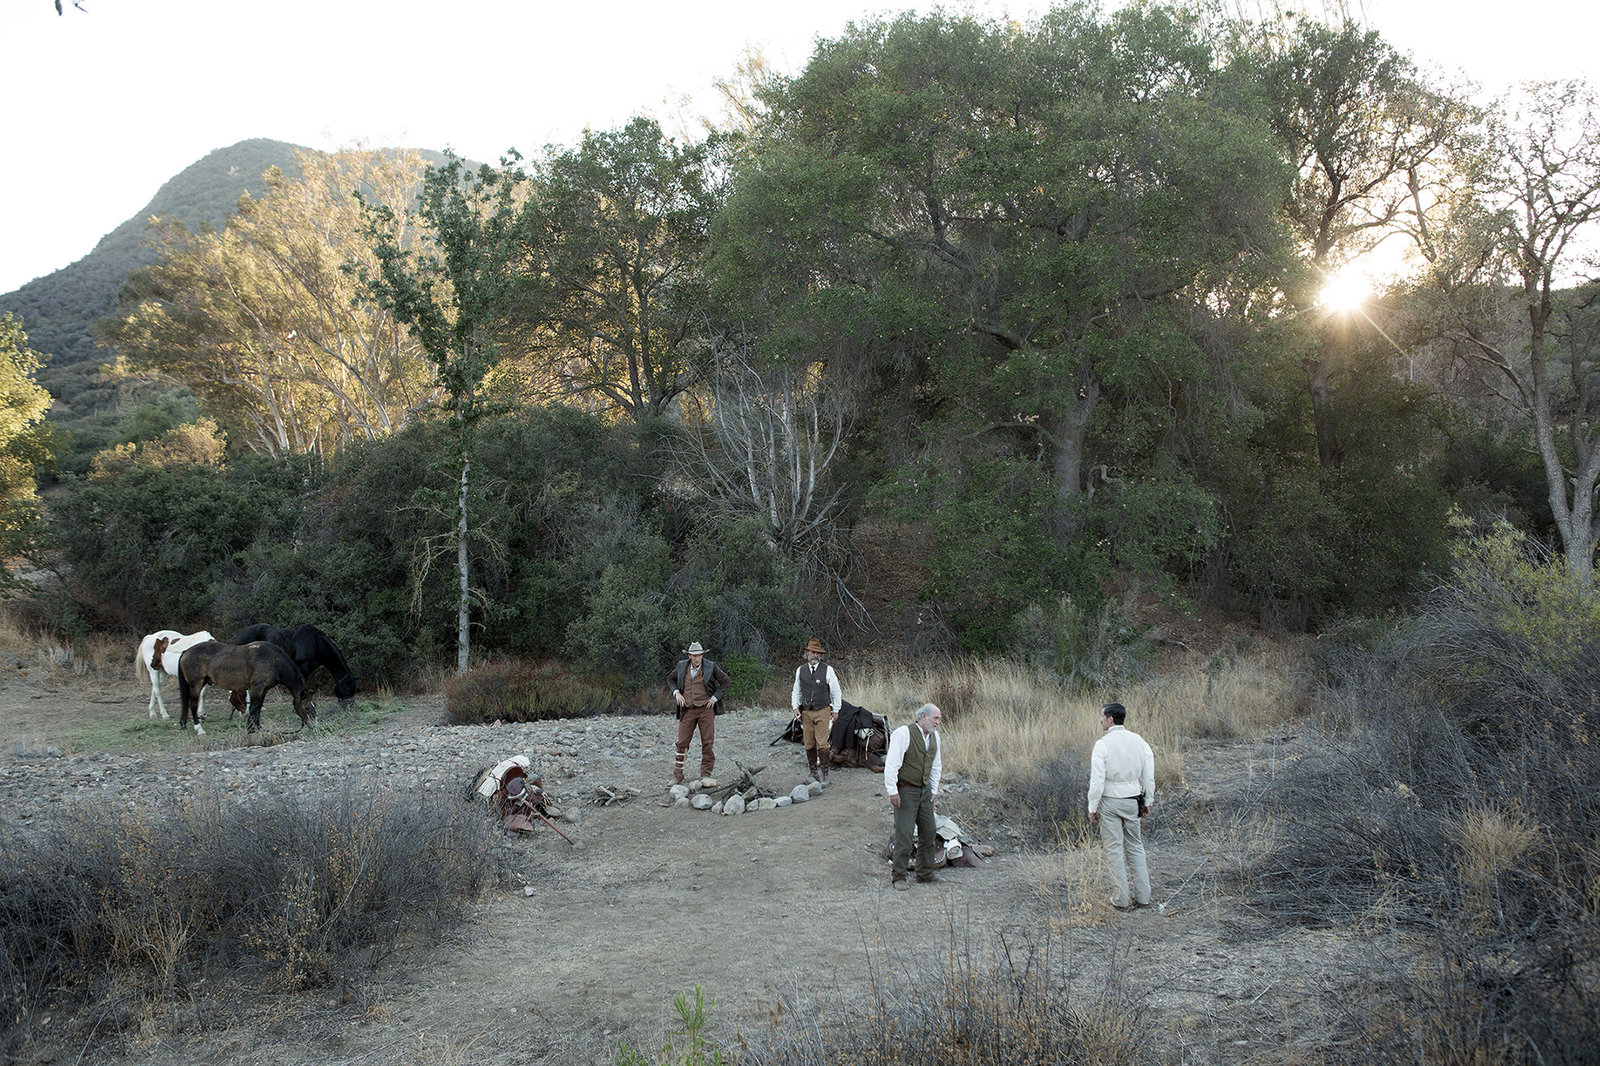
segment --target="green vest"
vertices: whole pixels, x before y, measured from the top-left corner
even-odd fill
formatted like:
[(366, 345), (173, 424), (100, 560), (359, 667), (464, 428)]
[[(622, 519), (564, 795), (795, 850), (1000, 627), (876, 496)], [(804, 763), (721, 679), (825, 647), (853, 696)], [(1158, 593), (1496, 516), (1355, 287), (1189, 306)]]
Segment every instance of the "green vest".
[(898, 784), (913, 787), (925, 787), (929, 784), (933, 763), (939, 749), (939, 739), (937, 730), (928, 736), (927, 748), (923, 746), (921, 728), (913, 723), (908, 726), (908, 746), (898, 774)]

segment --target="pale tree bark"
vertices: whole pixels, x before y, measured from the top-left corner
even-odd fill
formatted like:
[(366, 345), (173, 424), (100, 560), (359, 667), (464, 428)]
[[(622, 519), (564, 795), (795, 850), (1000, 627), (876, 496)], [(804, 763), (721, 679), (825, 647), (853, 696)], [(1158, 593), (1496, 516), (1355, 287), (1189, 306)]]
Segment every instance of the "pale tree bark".
[[(1440, 218), (1429, 220), (1429, 206), (1417, 201), (1414, 237), (1432, 268), (1431, 284), (1443, 297), (1449, 318), (1447, 333), (1462, 343), (1471, 357), (1495, 369), (1509, 387), (1500, 394), (1529, 421), (1569, 576), (1585, 586), (1593, 585), (1597, 542), (1596, 495), (1600, 482), (1600, 366), (1592, 331), (1583, 329), (1579, 316), (1594, 309), (1577, 295), (1596, 278), (1581, 276), (1582, 256), (1600, 240), (1600, 103), (1586, 83), (1529, 83), (1496, 108), (1489, 126), (1490, 163), (1465, 186), (1459, 197), (1434, 204)], [(1527, 329), (1525, 338), (1509, 338), (1482, 314), (1484, 292), (1514, 293)], [(1564, 337), (1568, 345), (1564, 362), (1554, 358), (1554, 344)]]
[(847, 422), (844, 404), (823, 390), (821, 365), (757, 369), (742, 353), (726, 352), (719, 356), (707, 414), (707, 434), (688, 436), (688, 449), (680, 458), (679, 475), (705, 493), (709, 507), (719, 520), (736, 521), (754, 516), (761, 518), (772, 544), (798, 565), (797, 581), (812, 581), (827, 587), (845, 613), (861, 625), (871, 624), (864, 606), (850, 590), (848, 578), (854, 557), (836, 523), (843, 486), (833, 484), (828, 472), (843, 444)]

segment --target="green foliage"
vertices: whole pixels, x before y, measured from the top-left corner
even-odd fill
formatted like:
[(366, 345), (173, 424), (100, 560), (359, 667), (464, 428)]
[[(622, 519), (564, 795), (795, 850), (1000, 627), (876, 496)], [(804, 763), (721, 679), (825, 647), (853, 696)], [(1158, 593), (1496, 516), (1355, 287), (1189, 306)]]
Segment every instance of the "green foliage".
[(1502, 660), (1510, 657), (1527, 678), (1519, 687), (1544, 688), (1538, 678), (1563, 676), (1595, 659), (1600, 628), (1600, 595), (1553, 564), (1541, 546), (1503, 520), (1493, 520), (1479, 533), (1458, 516), (1453, 523), (1460, 536), (1452, 553), (1451, 581), (1446, 590), (1431, 597), (1439, 610), (1494, 638), (1480, 643), (1453, 639), (1438, 650), (1463, 670), (1464, 683), (1475, 685), (1485, 676), (1504, 673), (1508, 667)]
[(1196, 484), (1190, 472), (1176, 469), (1167, 475), (1111, 480), (1091, 500), (1087, 522), (1108, 550), (1110, 563), (1138, 575), (1160, 579), (1175, 571), (1183, 574), (1216, 545), (1224, 527), (1215, 495)]
[(68, 266), (0, 297), (0, 311), (16, 311), (28, 324), (35, 348), (49, 358), (38, 379), (57, 402), (50, 419), (69, 435), (70, 444), (60, 455), (62, 470), (84, 473), (93, 453), (123, 439), (124, 406), (119, 382), (99, 372), (109, 356), (94, 341), (94, 323), (114, 310), (118, 292), (131, 272), (154, 263), (158, 253), (146, 242), (151, 217), (177, 219), (191, 230), (220, 227), (244, 192), (261, 193), (263, 172), (274, 165), (292, 173), (296, 167), (294, 145), (254, 138), (212, 152), (166, 181), (148, 204), (99, 240), (93, 250)]
[(927, 594), (947, 607), (962, 646), (970, 650), (990, 652), (1011, 647), (1017, 636), (1017, 617), (1028, 605), (1053, 601), (1065, 593), (1085, 610), (1098, 611), (1103, 598), (1099, 578), (1105, 564), (1098, 547), (1075, 540), (1063, 551), (1049, 535), (1041, 518), (1056, 512), (1054, 492), (1037, 466), (1023, 461), (1001, 460), (977, 465), (934, 511), (935, 546), (930, 559), (931, 578)]
[[(590, 578), (584, 581), (588, 610), (567, 629), (566, 649), (571, 658), (589, 672), (615, 672), (634, 683), (655, 682), (691, 640), (701, 641), (719, 661), (746, 654), (755, 664), (772, 659), (772, 649), (799, 646), (801, 629), (799, 603), (793, 592), (793, 569), (765, 538), (760, 522), (752, 520), (724, 528), (709, 529), (689, 541), (681, 567), (673, 567), (668, 544), (642, 526), (613, 525), (615, 532), (591, 545)], [(734, 679), (741, 692), (746, 681)]]
[(1016, 618), (1014, 650), (1026, 664), (1051, 671), (1069, 684), (1082, 688), (1112, 685), (1140, 677), (1142, 661), (1150, 657), (1149, 627), (1140, 626), (1116, 602), (1105, 602), (1095, 611), (1085, 611), (1068, 596), (1061, 596), (1050, 609), (1031, 603)]
[(457, 672), (465, 672), (470, 660), (472, 587), (470, 538), (478, 520), (473, 506), (471, 473), (477, 424), (488, 412), (480, 392), (486, 376), (502, 354), (499, 335), (519, 280), (512, 268), (520, 253), (518, 191), (525, 177), (511, 160), (498, 170), (487, 165), (465, 173), (462, 161), (448, 153), (445, 165), (428, 169), (417, 206), (407, 213), (422, 237), (415, 245), (403, 240), (399, 212), (389, 204), (371, 201), (358, 191), (376, 264), (354, 268), (372, 297), (418, 339), (446, 395), (453, 441), (449, 453), (456, 472), (454, 516), (445, 539), (454, 552)]
[(1554, 523), (1543, 472), (1537, 456), (1529, 452), (1519, 435), (1513, 439), (1504, 427), (1481, 423), (1450, 427), (1441, 461), (1441, 481), (1459, 508), (1469, 518), (1486, 519), (1499, 514), (1517, 527), (1543, 535), (1554, 535)]
[(40, 425), (50, 403), (49, 394), (34, 381), (40, 366), (39, 356), (29, 349), (27, 336), (13, 315), (0, 315), (0, 584), (5, 584), (5, 561), (22, 549), (37, 520), (36, 471), (50, 462), (53, 435)]
[(446, 710), (452, 721), (458, 724), (484, 724), (496, 722), (531, 722), (559, 718), (574, 718), (603, 713), (616, 703), (614, 696), (556, 663), (527, 663), (520, 660), (481, 665), (452, 676), (446, 683)]
[(298, 179), (273, 166), (263, 177), (264, 195), (241, 197), (225, 228), (195, 232), (173, 220), (163, 220), (158, 233), (161, 260), (132, 274), (119, 296), (118, 315), (99, 324), (101, 340), (117, 349), (116, 374), (133, 384), (142, 376), (181, 383), (204, 402), (208, 414), (227, 427), (238, 449), (277, 454), (333, 450), (357, 439), (387, 434), (424, 408), (435, 370), (409, 335), (377, 301), (363, 293), (355, 274), (379, 264), (362, 228), (364, 216), (351, 191), (403, 211), (416, 199), (426, 165), (419, 153), (348, 149), (332, 154), (304, 152), (297, 157)]
[(136, 465), (114, 479), (98, 483), (71, 481), (64, 496), (54, 502), (42, 535), (42, 546), (59, 560), (70, 611), (98, 627), (112, 625), (143, 632), (159, 628), (194, 628), (193, 622), (215, 618), (215, 589), (256, 539), (265, 515), (286, 505), (291, 486), (254, 477), (254, 468), (244, 467), (228, 472), (201, 465), (170, 470)]
[(615, 672), (636, 683), (662, 675), (673, 644), (664, 604), (669, 568), (668, 544), (643, 530), (630, 530), (608, 540), (609, 556), (593, 579), (583, 582), (587, 609), (566, 628), (565, 646), (568, 656), (590, 673)]
[(729, 701), (738, 704), (754, 704), (763, 688), (779, 674), (777, 670), (770, 667), (752, 655), (736, 653), (716, 659), (728, 674), (730, 680)]
[(699, 267), (715, 199), (708, 175), (711, 154), (707, 144), (679, 145), (653, 120), (639, 116), (618, 130), (585, 132), (577, 149), (552, 152), (541, 168), (537, 193), (529, 199), (522, 221), (524, 248), (533, 264), (525, 267), (530, 276), (552, 279), (554, 293), (519, 293), (520, 314), (539, 334), (537, 345), (563, 353), (552, 368), (567, 389), (639, 421), (660, 417), (693, 380), (691, 373), (707, 352), (705, 286)]
[(696, 984), (691, 1001), (688, 994), (681, 993), (673, 997), (673, 1005), (680, 1026), (667, 1034), (671, 1038), (654, 1060), (623, 1041), (614, 1058), (615, 1066), (731, 1066), (735, 1058), (719, 1049), (711, 1049), (707, 1035), (710, 1011), (715, 1004), (715, 997), (705, 997), (701, 986)]

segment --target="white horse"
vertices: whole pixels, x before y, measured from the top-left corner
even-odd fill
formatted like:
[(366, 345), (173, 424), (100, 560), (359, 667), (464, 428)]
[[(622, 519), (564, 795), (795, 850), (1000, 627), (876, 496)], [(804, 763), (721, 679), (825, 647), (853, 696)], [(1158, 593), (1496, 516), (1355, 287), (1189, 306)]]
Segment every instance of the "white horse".
[[(170, 718), (161, 693), (161, 686), (165, 676), (177, 677), (181, 652), (197, 643), (215, 639), (207, 630), (186, 635), (173, 630), (162, 630), (146, 635), (142, 640), (136, 655), (136, 673), (144, 672), (150, 675), (151, 693), (148, 712), (151, 719), (156, 718), (158, 707), (161, 718)], [(159, 670), (152, 668), (157, 641), (166, 638)]]

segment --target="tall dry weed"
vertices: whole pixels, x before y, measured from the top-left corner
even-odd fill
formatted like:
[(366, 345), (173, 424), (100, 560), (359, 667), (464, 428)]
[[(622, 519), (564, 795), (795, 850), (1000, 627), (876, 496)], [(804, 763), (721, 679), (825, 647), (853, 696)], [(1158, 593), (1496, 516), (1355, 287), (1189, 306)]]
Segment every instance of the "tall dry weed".
[(1191, 665), (1175, 673), (1129, 684), (1121, 689), (1080, 691), (1049, 673), (1004, 660), (980, 660), (952, 665), (893, 668), (850, 679), (849, 699), (889, 717), (892, 726), (909, 722), (917, 706), (932, 701), (944, 711), (945, 766), (1006, 789), (1036, 781), (1054, 760), (1083, 760), (1101, 734), (1099, 709), (1113, 699), (1129, 708), (1128, 727), (1145, 737), (1157, 754), (1157, 792), (1183, 782), (1183, 748), (1196, 738), (1263, 735), (1292, 717), (1301, 703), (1305, 680), (1299, 665), (1285, 653), (1269, 651), (1233, 660)]
[(1447, 835), (1458, 851), (1457, 866), (1468, 919), (1487, 928), (1500, 919), (1499, 890), (1502, 879), (1519, 868), (1527, 855), (1539, 846), (1542, 834), (1540, 827), (1516, 804), (1477, 803), (1447, 826)]
[[(334, 792), (298, 796), (255, 796), (247, 802), (209, 792), (158, 810), (117, 800), (77, 807), (25, 832), (0, 824), (0, 1000), (13, 1031), (0, 1030), (0, 1057), (39, 1035), (35, 1018), (93, 1017), (121, 1004), (171, 1004), (217, 986), (286, 992), (327, 981), (334, 971), (380, 953), (405, 935), (438, 933), (461, 914), (461, 904), (496, 876), (498, 839), (477, 810), (446, 797)], [(58, 1020), (50, 1033), (66, 1034), (71, 1023)]]

